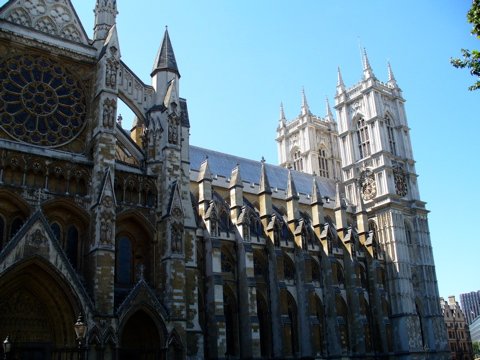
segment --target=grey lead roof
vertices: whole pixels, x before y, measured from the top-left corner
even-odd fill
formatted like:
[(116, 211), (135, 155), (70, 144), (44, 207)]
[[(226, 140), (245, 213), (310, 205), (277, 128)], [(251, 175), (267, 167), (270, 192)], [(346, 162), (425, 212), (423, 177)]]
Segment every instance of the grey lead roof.
[[(238, 165), (240, 166), (240, 173), (242, 180), (251, 183), (259, 184), (261, 169), (261, 161), (256, 161), (190, 145), (190, 166), (191, 170), (199, 171), (201, 163), (208, 157), (208, 162), (212, 175), (217, 175), (230, 179), (232, 170)], [(282, 167), (269, 164), (265, 164), (268, 178), (272, 190), (275, 188), (283, 190), (287, 190), (288, 169)], [(313, 183), (313, 175), (291, 170), (293, 179), (298, 193), (311, 195)], [(320, 177), (316, 177), (319, 189), (322, 197), (328, 196), (331, 200), (335, 198), (335, 181), (333, 180)]]
[(172, 45), (169, 36), (168, 29), (166, 29), (161, 47), (158, 51), (152, 71), (152, 77), (157, 71), (164, 70), (169, 70), (176, 73), (180, 78), (180, 75), (176, 61)]

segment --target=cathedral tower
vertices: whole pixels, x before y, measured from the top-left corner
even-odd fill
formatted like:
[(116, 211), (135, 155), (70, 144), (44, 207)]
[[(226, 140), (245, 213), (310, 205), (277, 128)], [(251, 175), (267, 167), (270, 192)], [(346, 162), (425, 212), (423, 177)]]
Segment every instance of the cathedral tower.
[(388, 64), (388, 81), (384, 83), (377, 80), (370, 65), (366, 52), (363, 53), (363, 79), (352, 88), (346, 89), (339, 71), (335, 105), (337, 115), (342, 174), (347, 198), (353, 205), (366, 207), (370, 226), (376, 232), (388, 265), (387, 285), (390, 296), (390, 317), (393, 329), (395, 352), (422, 352), (426, 349), (442, 349), (447, 345), (438, 300), (438, 292), (425, 203), (420, 199), (407, 119), (404, 105), (405, 101), (391, 69)]
[(300, 114), (293, 120), (287, 122), (282, 103), (280, 109), (280, 116), (276, 139), (278, 148), (278, 154), (280, 166), (312, 174), (320, 175), (320, 177), (339, 180), (340, 174), (340, 161), (336, 137), (337, 133), (337, 124), (335, 123), (327, 98), (326, 103), (326, 114), (323, 118), (312, 114), (310, 110), (304, 90), (302, 90), (302, 102)]

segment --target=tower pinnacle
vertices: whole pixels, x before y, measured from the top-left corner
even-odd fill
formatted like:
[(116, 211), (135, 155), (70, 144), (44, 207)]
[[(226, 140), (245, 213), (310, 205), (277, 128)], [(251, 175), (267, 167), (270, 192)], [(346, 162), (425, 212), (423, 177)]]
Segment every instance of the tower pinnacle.
[(367, 54), (365, 47), (363, 50), (363, 67), (364, 79), (374, 78), (375, 77), (371, 68)]
[(302, 102), (301, 111), (301, 115), (306, 115), (310, 113), (309, 107), (305, 93), (305, 91), (303, 87), (302, 89)]
[(168, 32), (168, 28), (166, 27), (162, 44), (157, 54), (152, 71), (151, 76), (153, 77), (157, 72), (162, 71), (169, 71), (175, 73), (180, 77), (180, 75), (176, 61), (175, 56)]
[(394, 75), (392, 70), (390, 62), (387, 63), (388, 75), (388, 84), (394, 87), (396, 87), (398, 86)]
[(284, 111), (283, 102), (281, 102), (280, 107), (280, 119), (279, 117), (280, 126), (284, 126), (286, 122), (285, 112)]
[(337, 95), (343, 93), (345, 90), (345, 84), (344, 84), (340, 69), (340, 67), (338, 67), (337, 74)]
[(334, 119), (329, 102), (328, 97), (326, 97), (326, 120), (332, 122), (334, 122)]
[(94, 36), (95, 41), (101, 40), (105, 40), (111, 27), (116, 23), (116, 16), (118, 13), (117, 8), (117, 4), (116, 0), (97, 0), (96, 5), (94, 11), (95, 15)]

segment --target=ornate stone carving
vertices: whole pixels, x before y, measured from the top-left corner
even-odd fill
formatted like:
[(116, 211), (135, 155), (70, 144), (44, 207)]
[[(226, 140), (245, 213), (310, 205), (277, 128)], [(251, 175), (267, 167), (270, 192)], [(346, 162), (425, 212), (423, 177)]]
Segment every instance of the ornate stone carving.
[(117, 85), (117, 75), (119, 67), (119, 62), (116, 57), (117, 50), (118, 49), (113, 46), (109, 48), (111, 56), (107, 59), (106, 64), (105, 85), (110, 88), (115, 89)]
[(57, 1), (47, 0), (49, 1), (37, 0), (19, 0), (16, 7), (13, 7), (6, 15), (6, 20), (23, 26), (32, 27), (37, 30), (51, 35), (58, 36), (65, 39), (78, 42), (83, 42), (84, 40), (75, 21), (75, 17), (71, 10)]
[(171, 247), (172, 253), (182, 253), (183, 233), (183, 226), (180, 224), (176, 223), (171, 226)]
[(33, 246), (38, 247), (46, 246), (47, 244), (47, 239), (43, 232), (39, 229), (38, 229), (33, 232), (33, 233), (29, 235), (28, 240), (28, 244)]
[(398, 164), (394, 166), (393, 171), (395, 186), (396, 194), (402, 197), (406, 196), (408, 192), (407, 178), (405, 173), (401, 165)]
[(105, 245), (106, 244), (112, 244), (113, 232), (113, 223), (110, 215), (105, 213), (101, 220), (100, 227), (100, 243)]
[(116, 106), (116, 101), (113, 99), (108, 99), (108, 98), (104, 100), (103, 105), (102, 120), (103, 118), (103, 126), (109, 128), (113, 128), (114, 124), (115, 124)]
[(113, 204), (113, 199), (112, 197), (107, 195), (108, 196), (104, 196), (102, 200), (102, 205), (106, 208), (111, 208)]
[(178, 119), (174, 116), (169, 119), (168, 134), (168, 142), (171, 144), (177, 145), (178, 143)]

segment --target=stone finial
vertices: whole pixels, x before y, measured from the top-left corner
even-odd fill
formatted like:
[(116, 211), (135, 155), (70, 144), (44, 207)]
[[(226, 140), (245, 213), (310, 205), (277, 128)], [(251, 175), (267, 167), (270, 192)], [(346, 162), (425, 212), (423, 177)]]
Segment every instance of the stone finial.
[(259, 185), (259, 194), (263, 193), (270, 194), (272, 193), (269, 182), (266, 170), (265, 160), (262, 156), (261, 167), (261, 171)]
[(292, 171), (288, 169), (287, 189), (286, 192), (286, 199), (287, 201), (291, 199), (297, 199), (299, 198), (298, 195), (294, 181), (293, 182)]
[(371, 68), (367, 53), (365, 47), (363, 50), (363, 54), (362, 59), (363, 65), (364, 79), (375, 78), (372, 68)]
[(229, 185), (230, 188), (237, 187), (243, 187), (243, 184), (240, 171), (240, 166), (238, 163), (237, 166), (232, 170), (231, 177)]
[(342, 93), (345, 92), (345, 86), (341, 73), (340, 67), (338, 67), (337, 72), (337, 95)]
[(212, 181), (212, 175), (209, 167), (208, 160), (208, 156), (202, 163), (200, 166), (200, 168), (197, 182), (206, 181)]
[(304, 87), (303, 89), (302, 87), (302, 102), (301, 111), (301, 115), (306, 115), (310, 113), (309, 107), (306, 96)]
[(398, 87), (395, 77), (392, 70), (390, 62), (387, 62), (388, 77), (388, 81), (387, 84), (393, 87)]
[(330, 122), (334, 122), (335, 121), (331, 109), (329, 102), (328, 97), (326, 97), (326, 120)]
[(313, 177), (312, 191), (311, 196), (311, 205), (316, 205), (314, 204), (323, 205), (323, 201), (321, 193), (317, 182), (315, 177)]

